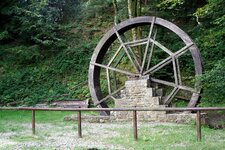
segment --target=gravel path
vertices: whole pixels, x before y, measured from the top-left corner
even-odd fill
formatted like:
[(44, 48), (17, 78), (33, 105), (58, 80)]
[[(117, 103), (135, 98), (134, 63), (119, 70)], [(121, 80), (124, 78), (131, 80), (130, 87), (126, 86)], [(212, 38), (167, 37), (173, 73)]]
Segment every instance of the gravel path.
[[(38, 123), (36, 126), (36, 130), (37, 134), (32, 136), (31, 131), (30, 124), (21, 124), (20, 126), (25, 128), (21, 131), (12, 132), (0, 133), (0, 149), (7, 149), (7, 150), (11, 149), (15, 150), (28, 149), (44, 149), (42, 148), (49, 149), (59, 150), (82, 149), (92, 149), (96, 148), (101, 149), (116, 149), (121, 150), (126, 149), (120, 145), (113, 145), (106, 142), (109, 138), (118, 136), (122, 136), (118, 129), (129, 128), (132, 130), (132, 122), (125, 122), (123, 123), (82, 123), (82, 130), (83, 138), (78, 138), (76, 130), (74, 131), (75, 126), (71, 125), (59, 124), (61, 125), (55, 124), (42, 124)], [(160, 125), (157, 123), (139, 123), (139, 126), (146, 127)], [(166, 123), (166, 125), (174, 125), (170, 124)], [(162, 125), (162, 123), (159, 124)]]

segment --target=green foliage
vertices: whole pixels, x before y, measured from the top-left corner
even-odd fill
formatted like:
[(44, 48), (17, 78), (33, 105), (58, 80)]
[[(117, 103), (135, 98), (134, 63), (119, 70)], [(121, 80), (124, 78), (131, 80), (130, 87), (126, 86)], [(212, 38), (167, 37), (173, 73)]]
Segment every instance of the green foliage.
[[(0, 25), (1, 23), (0, 35), (0, 105), (6, 105), (12, 102), (20, 102), (17, 104), (25, 104), (32, 105), (41, 101), (51, 101), (57, 99), (84, 99), (91, 98), (86, 84), (79, 85), (87, 80), (87, 75), (90, 58), (95, 47), (106, 30), (113, 25), (114, 13), (112, 0), (87, 0), (83, 1), (77, 0), (40, 0), (36, 1), (18, 0), (7, 0), (0, 2)], [(224, 47), (225, 43), (225, 25), (224, 0), (210, 0), (206, 1), (184, 0), (153, 0), (151, 1), (142, 1), (142, 11), (143, 15), (155, 15), (172, 21), (190, 34), (200, 49), (203, 59), (205, 70), (202, 80), (204, 89), (203, 101), (211, 105), (216, 103), (223, 104), (225, 99), (224, 86), (224, 61), (225, 51)], [(127, 1), (118, 1), (118, 16), (120, 20), (124, 20), (128, 17), (127, 12)], [(171, 49), (176, 49), (180, 46), (175, 36), (165, 40), (163, 36), (158, 38), (162, 41), (177, 44), (169, 45)], [(184, 62), (185, 67), (189, 68), (190, 61), (187, 58)], [(191, 74), (191, 68), (185, 74)]]
[(191, 22), (194, 18), (193, 17), (193, 13), (195, 13), (197, 9), (197, 8), (201, 7), (205, 4), (205, 0), (200, 1), (196, 0), (162, 0), (155, 6), (161, 11), (160, 16), (169, 20), (171, 20), (174, 22), (179, 22), (179, 24), (186, 25), (184, 24), (189, 23), (189, 28)]
[(182, 7), (184, 5), (185, 1), (186, 0), (163, 0), (159, 5), (158, 3), (158, 7), (162, 8), (163, 9), (164, 8), (165, 10), (165, 8), (173, 10), (176, 9), (177, 11), (178, 7)]
[[(202, 78), (203, 84), (205, 88), (204, 95), (204, 97), (207, 97), (207, 99), (206, 103), (208, 103), (208, 105), (217, 104), (222, 104), (224, 103), (225, 93), (224, 87), (225, 81), (225, 67), (224, 69), (225, 63), (225, 59), (221, 59), (223, 60), (218, 61), (215, 65), (212, 70), (205, 72), (204, 76)], [(203, 103), (205, 99), (206, 101), (206, 98), (204, 98)]]
[(224, 9), (225, 5), (224, 0), (208, 0), (208, 3), (204, 6), (200, 8), (196, 11), (195, 15), (199, 17), (199, 18), (204, 20), (204, 22), (209, 22), (209, 23), (221, 26), (224, 26), (225, 25), (224, 21), (225, 23), (225, 16)]
[(65, 42), (62, 37), (62, 33), (63, 29), (57, 22), (58, 22), (62, 19), (61, 14), (60, 5), (59, 7), (60, 2), (43, 0), (39, 1), (24, 1), (15, 1), (9, 2), (7, 1), (1, 2), (1, 9), (0, 16), (6, 19), (6, 21), (0, 21), (3, 26), (0, 36), (1, 41), (5, 39), (10, 39), (14, 41), (20, 41), (25, 42), (34, 43), (49, 49), (52, 46), (56, 47), (60, 47), (65, 46)]
[[(86, 86), (76, 91), (71, 83), (77, 84), (81, 81), (75, 81), (78, 80), (85, 81), (88, 68), (88, 62), (87, 58), (90, 58), (89, 54), (83, 52), (76, 49), (73, 50), (69, 49), (64, 51), (57, 56), (44, 62), (36, 62), (33, 66), (31, 61), (35, 61), (35, 57), (39, 58), (41, 56), (33, 54), (33, 55), (26, 54), (25, 52), (20, 56), (20, 47), (12, 48), (11, 47), (10, 51), (15, 51), (12, 53), (19, 53), (18, 58), (14, 59), (13, 55), (9, 56), (7, 61), (11, 62), (12, 66), (4, 67), (5, 73), (2, 75), (0, 75), (1, 78), (0, 83), (0, 103), (5, 104), (16, 101), (30, 105), (34, 104), (41, 101), (49, 101), (53, 100), (55, 96), (59, 96), (65, 94), (69, 94), (69, 97), (61, 97), (61, 99), (70, 98), (78, 98), (85, 99), (90, 96)], [(31, 52), (29, 49), (24, 46), (23, 51)], [(15, 66), (18, 67), (12, 70), (11, 67)], [(77, 96), (81, 94), (83, 96)], [(28, 66), (24, 68), (23, 66)], [(9, 72), (6, 71), (9, 69)]]
[(225, 62), (224, 55), (225, 57), (225, 23), (224, 25), (225, 19), (225, 15), (224, 10), (225, 4), (223, 0), (208, 0), (208, 4), (198, 9), (195, 14), (199, 19), (200, 25), (196, 27), (193, 31), (195, 33), (194, 35), (202, 53), (205, 71), (203, 78), (202, 78), (204, 90), (203, 97), (203, 102), (208, 105), (219, 104), (224, 104), (225, 95), (224, 90), (225, 84), (224, 80), (225, 80), (224, 76), (225, 72), (224, 68)]
[(93, 17), (97, 17), (102, 16), (102, 13), (106, 13), (106, 15), (108, 11), (113, 12), (113, 7), (112, 0), (103, 0), (105, 1), (99, 0), (87, 0), (87, 1), (83, 3), (82, 12), (85, 15), (82, 15), (82, 17), (86, 17), (88, 18)]

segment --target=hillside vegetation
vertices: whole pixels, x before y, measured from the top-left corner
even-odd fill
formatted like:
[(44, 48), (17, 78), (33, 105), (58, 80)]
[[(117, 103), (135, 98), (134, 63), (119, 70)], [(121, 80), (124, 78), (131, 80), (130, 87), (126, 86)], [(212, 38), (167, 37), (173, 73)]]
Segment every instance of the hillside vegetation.
[[(7, 0), (0, 2), (0, 14), (1, 18), (0, 41), (0, 105), (5, 105), (14, 103), (17, 105), (32, 105), (41, 102), (49, 102), (53, 100), (68, 99), (90, 99), (90, 96), (87, 84), (87, 76), (88, 68), (91, 56), (97, 44), (106, 31), (112, 27), (114, 23), (128, 19), (128, 1), (110, 0), (40, 0), (36, 1), (24, 0)], [(140, 3), (141, 15), (152, 15), (166, 19), (176, 24), (191, 36), (201, 51), (205, 70), (204, 75), (200, 78), (203, 82), (204, 92), (202, 96), (202, 105), (212, 106), (225, 104), (225, 39), (225, 0), (159, 0), (161, 1), (153, 0), (135, 0)], [(140, 15), (137, 12), (136, 16)]]

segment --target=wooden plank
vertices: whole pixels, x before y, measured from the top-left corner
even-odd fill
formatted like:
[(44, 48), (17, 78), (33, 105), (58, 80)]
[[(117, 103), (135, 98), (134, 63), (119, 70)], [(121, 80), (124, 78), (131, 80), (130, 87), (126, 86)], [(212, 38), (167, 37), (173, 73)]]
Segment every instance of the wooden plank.
[(148, 41), (148, 38), (143, 38), (145, 39), (141, 39), (127, 42), (123, 43), (126, 45), (133, 46), (135, 44), (141, 44)]
[(161, 49), (171, 56), (175, 54), (174, 53), (163, 45), (157, 41), (152, 39), (150, 39), (151, 41), (152, 42), (156, 45)]
[[(150, 51), (148, 61), (146, 70), (148, 70), (150, 66), (151, 60), (153, 53), (154, 47), (154, 43), (152, 42)], [(156, 29), (153, 39), (154, 41), (156, 39), (157, 31)]]
[(138, 68), (133, 61), (129, 53), (127, 48), (121, 38), (115, 26), (114, 29), (113, 27), (115, 34), (116, 32), (117, 37), (119, 40), (127, 55), (131, 62), (131, 63), (138, 73), (139, 71), (139, 69)]
[(128, 49), (132, 55), (134, 59), (136, 64), (138, 67), (139, 69), (141, 67), (134, 52), (133, 51), (130, 47), (128, 44), (128, 47), (127, 45)]
[(188, 47), (189, 48), (194, 45), (194, 43), (190, 43), (188, 44), (176, 52), (175, 51), (174, 56), (176, 56), (178, 58), (179, 57), (188, 51)]
[(110, 95), (111, 93), (111, 87), (110, 78), (109, 69), (106, 69), (107, 82), (108, 86), (108, 91)]
[(150, 80), (154, 82), (169, 86), (178, 88), (184, 90), (189, 91), (193, 93), (197, 93), (197, 91), (193, 88), (181, 85), (176, 85), (175, 83), (162, 80), (154, 78), (151, 77)]
[(146, 40), (145, 42), (140, 43), (136, 43), (129, 45), (129, 47), (133, 47), (145, 44), (147, 44)]
[(81, 138), (82, 138), (82, 132), (81, 119), (81, 111), (78, 111), (77, 117), (78, 123), (78, 137)]
[(137, 77), (135, 76), (141, 76), (139, 74), (135, 74), (130, 72), (115, 68), (100, 64), (96, 63), (90, 63), (93, 65), (101, 67), (107, 69), (118, 72), (124, 74), (131, 76)]
[(123, 50), (122, 55), (120, 55), (118, 59), (114, 65), (112, 66), (115, 68), (116, 68), (124, 56), (125, 54), (125, 50), (124, 52)]
[(121, 87), (115, 91), (111, 94), (107, 95), (106, 97), (95, 103), (93, 104), (97, 106), (98, 105), (105, 101), (112, 96), (119, 92), (126, 87), (124, 86)]
[(138, 138), (138, 134), (137, 123), (137, 111), (133, 111), (133, 124), (134, 134), (134, 138), (137, 142)]
[(142, 108), (44, 108), (26, 107), (0, 107), (0, 110), (16, 110), (20, 111), (21, 110), (28, 111), (32, 110), (39, 111), (135, 111), (133, 110), (140, 111), (216, 111), (225, 110), (225, 107), (184, 107), (180, 108), (170, 107), (170, 108), (168, 107), (164, 108), (160, 107)]
[(149, 46), (151, 39), (151, 37), (154, 25), (156, 17), (153, 17), (152, 22), (150, 28), (149, 35), (148, 36), (148, 40), (146, 46), (143, 60), (141, 68), (141, 73), (143, 73), (145, 63), (146, 59)]
[(173, 55), (172, 57), (173, 70), (174, 72), (175, 84), (178, 85), (178, 79), (177, 68), (176, 61)]
[(35, 134), (35, 110), (32, 110), (32, 134)]
[(180, 56), (187, 51), (187, 49), (193, 45), (193, 43), (191, 43), (187, 45), (178, 51), (176, 52), (171, 56), (170, 56), (163, 60), (159, 63), (143, 73), (145, 75), (147, 75), (149, 73), (153, 73), (157, 71), (165, 66), (171, 62), (172, 62), (172, 56), (180, 57), (178, 56)]
[(177, 68), (178, 79), (179, 85), (182, 85), (182, 79), (180, 69), (179, 60), (180, 59), (176, 58), (176, 62)]
[(200, 142), (202, 138), (201, 129), (201, 111), (197, 111), (196, 117), (196, 121), (197, 135), (197, 141), (199, 141)]
[(123, 46), (120, 46), (114, 55), (109, 62), (107, 66), (110, 66), (112, 62), (113, 62), (115, 58), (119, 53), (122, 47)]
[(179, 90), (176, 86), (164, 101), (165, 106), (166, 105), (169, 105), (170, 104), (172, 100), (176, 95)]
[(143, 73), (143, 75), (147, 75), (149, 72), (151, 74), (162, 68), (166, 65), (170, 63), (172, 61), (172, 57), (170, 57), (172, 56), (168, 57), (160, 62), (156, 65), (151, 68)]
[(88, 106), (88, 100), (55, 100), (57, 101), (53, 101), (50, 105), (51, 107), (55, 107), (70, 108), (87, 108)]

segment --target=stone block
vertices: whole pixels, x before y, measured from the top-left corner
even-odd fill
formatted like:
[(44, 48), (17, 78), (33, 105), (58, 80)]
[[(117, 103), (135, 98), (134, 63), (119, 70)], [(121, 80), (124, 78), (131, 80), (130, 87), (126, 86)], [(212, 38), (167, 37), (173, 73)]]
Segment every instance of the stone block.
[[(163, 105), (164, 106), (160, 106), (161, 96), (156, 96), (156, 89), (150, 87), (149, 84), (149, 80), (147, 79), (143, 79), (139, 80), (136, 80), (126, 81), (125, 85), (125, 89), (121, 91), (121, 97), (123, 98), (115, 100), (115, 107), (120, 108), (132, 108), (136, 107), (141, 108), (162, 107), (166, 107)], [(162, 120), (166, 118), (166, 112), (159, 112), (150, 111), (146, 112), (138, 112), (138, 120), (142, 120), (155, 121), (158, 119)], [(129, 120), (133, 118), (133, 113), (131, 112), (115, 112), (111, 113), (112, 117), (117, 120)]]

